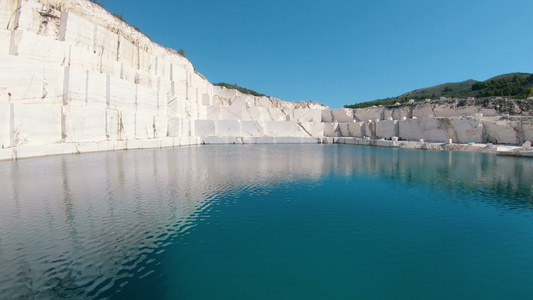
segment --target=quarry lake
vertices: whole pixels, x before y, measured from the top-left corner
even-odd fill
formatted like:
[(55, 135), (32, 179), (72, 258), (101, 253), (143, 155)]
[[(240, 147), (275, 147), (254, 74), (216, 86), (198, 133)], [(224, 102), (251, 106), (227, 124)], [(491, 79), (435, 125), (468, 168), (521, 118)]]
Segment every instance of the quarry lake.
[(60, 156), (0, 163), (0, 299), (533, 299), (533, 160), (482, 154), (422, 151), (343, 145), (220, 145)]

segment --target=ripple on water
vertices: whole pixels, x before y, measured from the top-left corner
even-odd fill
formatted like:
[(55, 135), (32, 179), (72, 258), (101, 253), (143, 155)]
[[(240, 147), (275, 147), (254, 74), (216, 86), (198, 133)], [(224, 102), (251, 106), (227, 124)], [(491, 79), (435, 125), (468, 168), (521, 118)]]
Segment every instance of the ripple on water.
[(533, 277), (533, 212), (532, 199), (533, 162), (485, 156), (422, 152), (408, 152), (389, 149), (309, 145), (244, 146), (240, 147), (206, 147), (90, 154), (1, 163), (0, 176), (4, 185), (0, 192), (0, 299), (61, 299), (202, 298), (206, 299), (267, 298), (391, 298), (429, 299), (437, 294), (445, 298), (463, 299), (507, 295), (516, 299), (533, 293), (526, 280)]

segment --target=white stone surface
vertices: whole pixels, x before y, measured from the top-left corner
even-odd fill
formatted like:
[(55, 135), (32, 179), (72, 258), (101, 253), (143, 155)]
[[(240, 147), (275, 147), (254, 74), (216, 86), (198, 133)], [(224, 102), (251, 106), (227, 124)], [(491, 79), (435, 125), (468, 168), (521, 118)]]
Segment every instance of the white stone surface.
[(251, 143), (256, 144), (274, 144), (275, 142), (275, 138), (273, 137), (256, 137), (251, 139)]
[(333, 116), (333, 121), (335, 121), (339, 123), (352, 122), (355, 120), (354, 111), (353, 109), (341, 108), (337, 109), (332, 109), (331, 112)]
[(227, 137), (211, 136), (206, 136), (202, 137), (202, 143), (205, 144), (227, 144), (228, 142)]
[(86, 105), (87, 95), (87, 71), (70, 67), (65, 67), (64, 70), (63, 103), (66, 105)]
[(242, 120), (243, 118), (243, 108), (238, 106), (221, 106), (220, 108), (219, 106), (220, 118), (222, 120)]
[(106, 75), (97, 72), (91, 71), (87, 71), (86, 105), (94, 107), (100, 107), (104, 108), (107, 107), (107, 79)]
[(92, 50), (94, 43), (94, 37), (95, 25), (88, 21), (78, 16), (73, 13), (67, 12), (63, 12), (61, 15), (61, 23), (60, 28), (59, 39), (82, 49), (88, 50)]
[(247, 116), (248, 116), (250, 120), (263, 121), (264, 121), (263, 115), (266, 115), (266, 109), (262, 107), (259, 107), (256, 106), (252, 107), (246, 108), (247, 112)]
[(89, 71), (100, 71), (100, 66), (101, 58), (92, 51), (87, 50), (71, 45), (70, 44), (68, 61), (64, 65), (72, 67)]
[(240, 122), (241, 121), (235, 120), (218, 120), (220, 121), (216, 121), (216, 135), (220, 137), (230, 137), (241, 136), (240, 127), (241, 129)]
[(146, 114), (157, 115), (158, 111), (158, 96), (156, 91), (137, 84), (135, 86), (136, 90), (135, 99), (136, 107), (136, 111), (141, 112)]
[(11, 100), (17, 103), (33, 103), (62, 104), (63, 100), (64, 80), (63, 81), (64, 67), (57, 67), (13, 56), (0, 56), (0, 63), (1, 67), (0, 76), (0, 90), (4, 91), (4, 95), (2, 99), (7, 100), (5, 92), (8, 92), (12, 94)]
[(203, 137), (216, 136), (216, 127), (215, 120), (196, 120), (195, 123), (196, 123), (195, 130), (195, 135), (198, 136)]
[(410, 119), (399, 121), (399, 138), (406, 140), (414, 140), (416, 141), (422, 139), (432, 142), (444, 142), (448, 138), (444, 129), (439, 128), (439, 121), (434, 118), (423, 118), (421, 119)]
[(168, 135), (168, 120), (167, 116), (154, 116), (154, 138), (166, 138)]
[(296, 122), (311, 122), (315, 123), (317, 122), (321, 122), (322, 116), (322, 112), (321, 110), (313, 109), (294, 109), (293, 112), (293, 120)]
[(15, 11), (17, 7), (18, 1), (0, 1), (0, 28), (5, 29), (5, 28), (9, 28), (13, 29), (14, 27), (13, 22), (14, 24), (13, 15), (13, 11)]
[(521, 144), (523, 141), (522, 137), (523, 135), (521, 125), (518, 121), (500, 120), (483, 120), (483, 124), (485, 128), (486, 140), (491, 143), (500, 144)]
[(43, 145), (56, 143), (62, 140), (62, 119), (61, 106), (42, 104), (13, 104), (13, 119), (12, 117), (13, 130), (11, 133), (13, 136), (11, 146), (34, 145)]
[(136, 89), (134, 84), (124, 80), (115, 77), (107, 76), (107, 103), (109, 108), (118, 110), (123, 111), (135, 112), (136, 110), (135, 95)]
[[(8, 55), (10, 51), (11, 35), (11, 31), (4, 29), (7, 27), (1, 27), (0, 30), (0, 56), (7, 55)], [(1, 2), (7, 2), (5, 1), (0, 1)]]
[(330, 109), (326, 109), (321, 111), (321, 122), (328, 123), (333, 123), (333, 115), (331, 110)]
[(364, 133), (366, 137), (372, 138), (376, 136), (376, 126), (375, 122), (369, 121), (365, 121), (364, 124), (363, 129), (364, 127)]
[(308, 137), (309, 135), (304, 131), (302, 127), (297, 124), (293, 122), (287, 121), (265, 121), (265, 135), (269, 136), (280, 137)]
[(419, 118), (431, 117), (435, 117), (434, 108), (430, 103), (420, 103), (422, 104), (415, 105), (412, 112), (412, 116)]
[(338, 123), (323, 123), (324, 125), (324, 136), (329, 137), (337, 137), (341, 136), (340, 128)]
[(263, 136), (265, 135), (265, 131), (263, 123), (259, 121), (242, 121), (240, 122), (241, 126), (241, 132), (240, 136), (247, 137), (256, 137)]
[(376, 136), (380, 138), (390, 138), (394, 136), (398, 136), (399, 132), (399, 127), (398, 122), (397, 120), (393, 120), (391, 121), (387, 120), (385, 121), (381, 121), (376, 123)]
[[(448, 138), (454, 142), (463, 143), (480, 143), (484, 142), (483, 133), (483, 124), (476, 120), (471, 118), (466, 119), (462, 118), (458, 119), (451, 119), (451, 124), (453, 128), (446, 130)], [(448, 122), (444, 123), (448, 125)], [(445, 142), (449, 142), (447, 139)]]
[(364, 128), (365, 123), (363, 122), (353, 122), (351, 123), (347, 123), (348, 125), (349, 136), (352, 137), (362, 138), (363, 137), (366, 135), (364, 131), (365, 127)]
[(530, 120), (526, 120), (522, 121), (522, 128), (524, 135), (524, 140), (533, 142), (533, 119), (528, 119)]
[(316, 138), (322, 138), (324, 133), (324, 123), (318, 122), (299, 122), (298, 125), (300, 125), (305, 132), (310, 136)]
[(17, 30), (12, 33), (10, 49), (10, 55), (17, 56), (35, 61), (38, 61), (47, 63), (51, 63), (56, 66), (60, 66), (69, 60), (69, 54), (70, 44), (64, 43), (27, 31)]
[(381, 107), (369, 107), (367, 108), (361, 109), (357, 109), (353, 110), (353, 114), (355, 118), (355, 120), (360, 121), (376, 120), (380, 120), (383, 119), (383, 108)]
[(62, 110), (63, 116), (63, 137), (66, 142), (102, 141), (106, 139), (106, 114), (105, 110), (97, 107), (79, 106), (64, 106)]
[(0, 161), (8, 160), (12, 160), (16, 158), (15, 154), (13, 150), (14, 148), (10, 148), (6, 149), (0, 148)]
[(57, 143), (59, 144), (37, 145), (25, 145), (17, 147), (14, 151), (14, 154), (17, 159), (30, 158), (35, 157), (55, 155), (62, 154), (74, 154), (79, 153), (77, 149), (75, 144), (71, 143)]
[(349, 124), (353, 123), (354, 122), (347, 123), (347, 122), (345, 123), (338, 123), (338, 129), (340, 133), (340, 136), (345, 137), (350, 137), (352, 136), (349, 129)]
[(10, 147), (11, 147), (10, 138), (11, 140), (11, 132), (10, 128), (11, 124), (11, 106), (9, 103), (5, 102), (0, 102), (0, 149), (4, 149)]
[(271, 120), (274, 121), (286, 121), (287, 119), (286, 115), (285, 115), (281, 109), (277, 108), (267, 108), (266, 112), (267, 114), (268, 115), (264, 116), (264, 120), (267, 121)]
[[(113, 135), (115, 136), (111, 139), (122, 140), (129, 140), (135, 138), (136, 128), (136, 118), (134, 112), (123, 111), (119, 111), (117, 117), (119, 119), (109, 120), (109, 118), (107, 124), (108, 128), (108, 132), (110, 132), (110, 137)], [(112, 114), (108, 114), (108, 116), (112, 116)]]
[(392, 114), (392, 118), (395, 120), (402, 120), (412, 118), (413, 115), (412, 108), (413, 107), (405, 105), (393, 109)]
[(137, 112), (135, 115), (135, 139), (152, 139), (155, 137), (154, 115), (141, 112)]
[(434, 108), (434, 113), (435, 117), (452, 117), (467, 116), (471, 116), (475, 115), (479, 113), (479, 109), (476, 107), (451, 107), (448, 105), (439, 105)]

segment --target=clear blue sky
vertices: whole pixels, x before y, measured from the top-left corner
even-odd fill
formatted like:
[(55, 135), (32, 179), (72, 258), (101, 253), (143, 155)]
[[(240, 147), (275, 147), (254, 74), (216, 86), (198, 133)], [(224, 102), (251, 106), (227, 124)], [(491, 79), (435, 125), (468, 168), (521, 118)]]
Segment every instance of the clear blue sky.
[(181, 48), (197, 70), (213, 83), (224, 82), (235, 84), (287, 101), (318, 101), (332, 108), (365, 101), (396, 96), (412, 90), (448, 82), (456, 82), (469, 79), (484, 80), (503, 73), (518, 72), (533, 73), (533, 0), (451, 0), (443, 1), (421, 0), (305, 0), (234, 1), (194, 0), (166, 0), (162, 1), (130, 0), (99, 0), (109, 12), (121, 13), (127, 22), (136, 26), (158, 44), (177, 50)]

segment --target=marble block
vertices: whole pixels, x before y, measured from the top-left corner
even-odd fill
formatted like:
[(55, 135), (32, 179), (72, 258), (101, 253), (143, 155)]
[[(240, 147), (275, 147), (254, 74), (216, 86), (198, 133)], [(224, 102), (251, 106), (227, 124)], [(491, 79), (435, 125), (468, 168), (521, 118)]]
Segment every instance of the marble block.
[(87, 75), (86, 100), (86, 105), (94, 107), (107, 107), (107, 76), (98, 72), (91, 71), (87, 71)]
[(39, 62), (50, 63), (56, 66), (61, 66), (69, 61), (69, 53), (70, 45), (66, 43), (51, 39), (31, 32), (19, 30), (12, 31), (10, 50), (10, 55), (17, 56)]
[(399, 134), (399, 130), (398, 121), (396, 120), (383, 120), (385, 121), (380, 121), (376, 123), (375, 122), (376, 128), (376, 136), (380, 138), (390, 138)]
[(62, 117), (61, 106), (57, 105), (37, 104), (13, 104), (13, 112), (11, 124), (13, 124), (12, 131), (13, 137), (11, 146), (30, 145), (41, 145), (57, 143), (62, 140)]
[(109, 108), (124, 111), (128, 111), (133, 112), (136, 110), (135, 95), (136, 89), (134, 84), (124, 80), (111, 76), (107, 76), (107, 103)]
[(236, 120), (219, 120), (215, 122), (216, 124), (216, 136), (223, 137), (232, 137), (241, 136), (241, 128), (240, 121)]
[(11, 93), (11, 101), (19, 103), (54, 104), (63, 104), (64, 74), (64, 68), (60, 67), (33, 61), (14, 56), (0, 56), (0, 63), (1, 67), (0, 78), (0, 101), (7, 101), (7, 93)]
[(302, 127), (297, 124), (293, 122), (287, 121), (265, 121), (265, 136), (284, 137), (308, 137), (309, 135), (304, 131)]
[(86, 105), (87, 95), (87, 72), (88, 71), (71, 67), (64, 67), (64, 77), (63, 104), (68, 105)]
[[(452, 125), (452, 130), (447, 129), (447, 137), (453, 141), (451, 142), (464, 143), (481, 143), (486, 141), (484, 134), (485, 127), (481, 122), (476, 120), (472, 118), (451, 118), (449, 122), (445, 118), (439, 120), (447, 125), (450, 121)], [(444, 141), (449, 142), (449, 139)], [(445, 126), (441, 126), (442, 129)]]
[(152, 139), (155, 137), (154, 130), (155, 130), (154, 125), (154, 115), (147, 113), (139, 112), (135, 114), (135, 138), (138, 139)]
[(106, 140), (106, 112), (103, 108), (83, 106), (72, 106), (63, 106), (62, 112), (63, 132), (63, 137), (66, 142), (77, 142), (100, 141)]
[(517, 121), (503, 120), (483, 120), (483, 125), (485, 129), (486, 140), (491, 143), (498, 144), (519, 144), (523, 143), (523, 137), (522, 126), (521, 122)]
[(293, 112), (293, 120), (297, 122), (321, 122), (322, 116), (322, 112), (321, 110), (313, 109), (294, 109)]
[(61, 22), (59, 35), (59, 39), (75, 46), (81, 49), (92, 50), (93, 46), (94, 46), (95, 26), (94, 24), (70, 12), (63, 12), (61, 15)]
[(11, 141), (10, 143), (11, 136), (11, 132), (10, 128), (11, 124), (11, 104), (4, 102), (0, 102), (0, 149), (11, 147)]
[(156, 115), (158, 111), (158, 95), (156, 91), (137, 84), (135, 85), (136, 91), (135, 99), (137, 112), (141, 112), (147, 114)]
[(299, 126), (303, 128), (305, 132), (307, 132), (309, 136), (314, 137), (320, 138), (324, 136), (324, 124), (320, 122), (301, 122), (300, 121)]
[(195, 135), (201, 137), (216, 136), (216, 125), (215, 120), (196, 120), (195, 123), (196, 124), (195, 129)]
[(265, 134), (265, 129), (263, 123), (259, 121), (242, 121), (240, 122), (241, 126), (241, 132), (239, 136), (246, 137), (255, 137), (264, 136)]
[(353, 122), (355, 120), (354, 113), (354, 109), (340, 108), (338, 109), (332, 109), (331, 112), (333, 116), (333, 120), (335, 123), (335, 121), (339, 123)]

